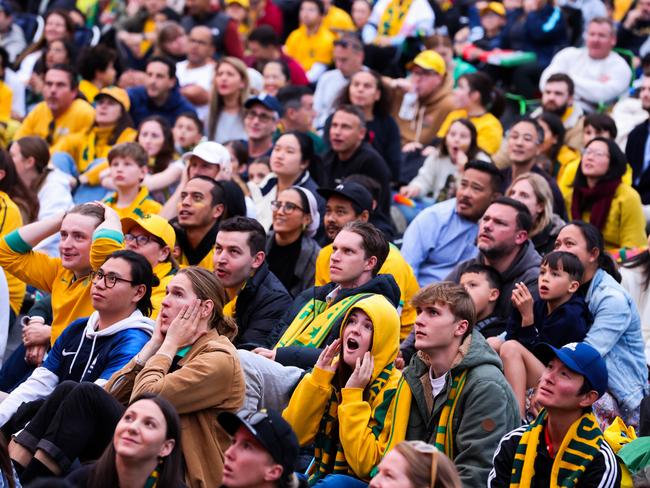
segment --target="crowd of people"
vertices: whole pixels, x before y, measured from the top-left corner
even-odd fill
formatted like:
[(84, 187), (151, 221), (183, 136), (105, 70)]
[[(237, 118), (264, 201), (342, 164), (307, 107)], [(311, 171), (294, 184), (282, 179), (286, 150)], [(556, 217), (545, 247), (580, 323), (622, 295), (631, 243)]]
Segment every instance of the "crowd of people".
[(0, 486), (161, 488), (246, 487), (458, 488), (463, 487), (650, 486), (650, 34), (650, 0), (519, 0), (458, 2), (433, 0), (0, 0)]

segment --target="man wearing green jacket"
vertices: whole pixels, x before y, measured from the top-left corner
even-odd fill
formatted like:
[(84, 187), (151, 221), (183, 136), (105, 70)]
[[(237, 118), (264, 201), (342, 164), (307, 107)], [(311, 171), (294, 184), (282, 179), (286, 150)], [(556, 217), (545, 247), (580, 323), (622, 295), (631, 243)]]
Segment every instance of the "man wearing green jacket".
[(418, 311), (415, 326), (415, 347), (418, 352), (403, 373), (413, 395), (407, 433), (407, 440), (421, 440), (434, 444), (453, 460), (458, 470), (464, 487), (485, 487), (492, 464), (492, 458), (502, 436), (521, 424), (516, 400), (510, 386), (504, 376), (500, 359), (478, 331), (473, 331), (476, 315), (472, 299), (462, 286), (449, 282), (431, 284), (417, 293), (411, 301)]

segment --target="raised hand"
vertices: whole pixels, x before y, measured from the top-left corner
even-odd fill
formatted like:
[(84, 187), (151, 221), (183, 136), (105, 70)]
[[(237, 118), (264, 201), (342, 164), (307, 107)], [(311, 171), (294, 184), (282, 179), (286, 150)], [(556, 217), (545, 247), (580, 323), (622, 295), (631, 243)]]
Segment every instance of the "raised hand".
[(359, 388), (364, 389), (370, 381), (374, 367), (374, 359), (369, 350), (364, 355), (362, 359), (358, 358), (356, 362), (356, 365), (354, 370), (346, 384), (346, 388)]
[(317, 361), (315, 366), (320, 369), (331, 372), (335, 372), (338, 364), (333, 361), (337, 359), (340, 351), (342, 342), (340, 338), (339, 338), (326, 347), (321, 353)]

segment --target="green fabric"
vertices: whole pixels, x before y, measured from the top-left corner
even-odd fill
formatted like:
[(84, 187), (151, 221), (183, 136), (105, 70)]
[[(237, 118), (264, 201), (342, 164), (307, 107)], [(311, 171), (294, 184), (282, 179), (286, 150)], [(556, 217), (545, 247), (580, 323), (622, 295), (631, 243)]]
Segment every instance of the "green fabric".
[(93, 240), (101, 238), (106, 238), (111, 239), (121, 244), (124, 240), (124, 236), (122, 232), (111, 229), (97, 229), (93, 234)]
[(6, 241), (11, 250), (17, 253), (24, 254), (29, 252), (33, 249), (28, 243), (23, 240), (18, 230), (14, 230), (5, 236)]
[(622, 447), (617, 454), (620, 459), (622, 459), (625, 464), (633, 474), (650, 466), (650, 437), (640, 437)]
[(188, 353), (191, 348), (191, 346), (187, 346), (177, 351), (176, 356), (178, 356), (182, 358)]
[(466, 62), (460, 58), (454, 58), (454, 70), (453, 74), (454, 82), (454, 86), (457, 86), (457, 81), (461, 75), (472, 73), (477, 71), (476, 67), (471, 64)]

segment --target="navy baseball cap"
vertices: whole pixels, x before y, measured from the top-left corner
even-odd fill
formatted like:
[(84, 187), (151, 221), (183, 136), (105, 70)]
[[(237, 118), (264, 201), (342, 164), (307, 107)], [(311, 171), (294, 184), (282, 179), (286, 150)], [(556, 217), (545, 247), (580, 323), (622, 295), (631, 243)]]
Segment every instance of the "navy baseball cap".
[(282, 465), (285, 473), (291, 473), (295, 471), (298, 459), (300, 447), (296, 436), (290, 424), (276, 411), (264, 409), (247, 416), (245, 411), (238, 414), (223, 412), (218, 415), (218, 422), (230, 436), (234, 436), (240, 427), (246, 428), (260, 443), (277, 463)]
[(269, 110), (276, 112), (277, 117), (281, 117), (283, 113), (283, 109), (282, 106), (277, 99), (273, 96), (265, 93), (262, 93), (257, 96), (249, 98), (245, 103), (244, 106), (247, 110), (256, 104), (260, 104)]
[(352, 202), (357, 207), (354, 209), (360, 213), (365, 210), (372, 212), (372, 196), (369, 190), (361, 184), (354, 182), (343, 182), (332, 189), (324, 188), (320, 188), (316, 191), (326, 200), (333, 196), (339, 196)]
[(569, 343), (558, 349), (546, 343), (538, 344), (534, 350), (534, 354), (546, 365), (552, 359), (556, 357), (569, 369), (585, 377), (588, 381), (594, 390), (598, 392), (599, 398), (606, 392), (608, 384), (608, 375), (606, 363), (597, 350), (588, 344), (583, 342), (577, 343)]

